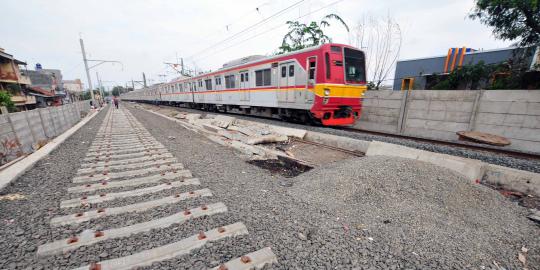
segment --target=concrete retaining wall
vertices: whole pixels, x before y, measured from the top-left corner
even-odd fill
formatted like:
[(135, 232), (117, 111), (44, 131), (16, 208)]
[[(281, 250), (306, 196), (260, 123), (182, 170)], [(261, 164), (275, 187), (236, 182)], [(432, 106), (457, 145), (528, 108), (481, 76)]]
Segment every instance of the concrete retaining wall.
[[(90, 109), (89, 103), (85, 101), (58, 107), (51, 107), (22, 112), (0, 115), (0, 165), (14, 159), (19, 155), (32, 153), (43, 143), (59, 135), (77, 123), (80, 119), (81, 112), (88, 112)], [(20, 145), (16, 146), (17, 141)]]
[(362, 116), (354, 127), (365, 130), (390, 133), (438, 140), (455, 141), (459, 140), (455, 132), (470, 130), (480, 131), (498, 135), (511, 139), (512, 145), (505, 147), (513, 150), (540, 153), (540, 90), (477, 90), (455, 91), (418, 90), (416, 91), (367, 91), (364, 99)]

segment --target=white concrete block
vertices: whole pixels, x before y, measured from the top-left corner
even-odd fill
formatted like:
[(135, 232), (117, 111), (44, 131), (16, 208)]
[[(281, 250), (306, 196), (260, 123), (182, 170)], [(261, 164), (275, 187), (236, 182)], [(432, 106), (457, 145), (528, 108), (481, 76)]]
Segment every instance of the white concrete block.
[(475, 160), (463, 158), (420, 150), (398, 145), (374, 141), (371, 142), (366, 155), (369, 156), (379, 155), (399, 157), (418, 160), (426, 162), (449, 169), (463, 176), (471, 181), (480, 180), (484, 174), (484, 167), (485, 163)]

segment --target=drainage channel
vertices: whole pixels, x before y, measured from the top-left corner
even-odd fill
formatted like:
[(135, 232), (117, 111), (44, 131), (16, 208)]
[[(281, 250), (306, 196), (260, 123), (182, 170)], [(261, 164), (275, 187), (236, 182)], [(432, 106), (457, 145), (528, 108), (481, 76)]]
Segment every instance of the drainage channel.
[[(206, 218), (216, 215), (227, 215), (228, 211), (227, 206), (221, 202), (208, 203), (168, 215), (137, 223), (127, 221), (127, 226), (112, 225), (99, 230), (88, 227), (88, 221), (126, 213), (156, 211), (157, 208), (195, 199), (200, 202), (213, 197), (212, 191), (204, 187), (198, 178), (193, 178), (192, 173), (174, 158), (163, 145), (156, 140), (126, 109), (109, 109), (102, 124), (80, 167), (72, 181), (72, 185), (66, 188), (66, 196), (83, 193), (77, 197), (66, 198), (60, 202), (60, 208), (67, 210), (70, 214), (53, 217), (50, 221), (51, 228), (65, 225), (78, 226), (79, 233), (75, 235), (66, 235), (55, 241), (43, 244), (37, 248), (37, 255), (41, 257), (72, 252), (86, 246), (97, 245), (106, 241), (123, 238), (142, 233), (156, 233), (173, 225), (177, 226), (194, 219)], [(248, 234), (248, 229), (240, 220), (235, 223), (208, 230), (194, 231), (192, 236), (165, 245), (104, 261), (94, 261), (87, 265), (75, 269), (103, 270), (108, 269), (130, 269), (181, 256), (185, 256), (200, 248), (205, 248), (209, 243)], [(268, 247), (244, 255), (240, 254), (238, 258), (216, 265), (214, 269), (258, 269), (273, 263), (277, 263), (277, 258)], [(121, 203), (125, 200), (136, 197), (144, 200), (144, 195), (157, 194), (169, 190), (174, 194), (133, 203)], [(115, 200), (115, 207), (96, 208), (96, 204)], [(185, 192), (177, 192), (177, 189), (189, 189)]]

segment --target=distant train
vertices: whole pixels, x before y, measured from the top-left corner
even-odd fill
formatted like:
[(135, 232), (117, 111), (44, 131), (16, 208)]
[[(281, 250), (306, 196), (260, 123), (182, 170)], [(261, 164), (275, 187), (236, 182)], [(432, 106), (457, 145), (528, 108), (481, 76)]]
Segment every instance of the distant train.
[(260, 56), (251, 56), (227, 63), (219, 70), (173, 81), (130, 92), (121, 96), (123, 100), (164, 104), (214, 111), (228, 112), (301, 121), (313, 121), (329, 126), (352, 125), (361, 113), (362, 97), (367, 88), (366, 82), (365, 56), (362, 51), (347, 45), (330, 43), (285, 54), (266, 57)]

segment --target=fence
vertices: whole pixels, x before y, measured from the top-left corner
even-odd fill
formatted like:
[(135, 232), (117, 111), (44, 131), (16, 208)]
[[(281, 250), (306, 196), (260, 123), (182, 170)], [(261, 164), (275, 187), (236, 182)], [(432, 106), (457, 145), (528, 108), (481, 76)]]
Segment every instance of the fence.
[(62, 133), (74, 125), (86, 114), (90, 111), (90, 106), (88, 101), (82, 101), (57, 107), (50, 107), (21, 112), (0, 115), (0, 165), (10, 161), (21, 155), (32, 153), (48, 141)]
[(432, 139), (454, 141), (458, 140), (457, 131), (480, 131), (503, 136), (511, 140), (511, 145), (505, 147), (513, 150), (540, 153), (540, 90), (490, 90), (444, 91), (418, 90), (416, 91), (367, 91), (363, 103), (363, 110), (360, 120), (354, 127), (365, 130), (412, 136)]

